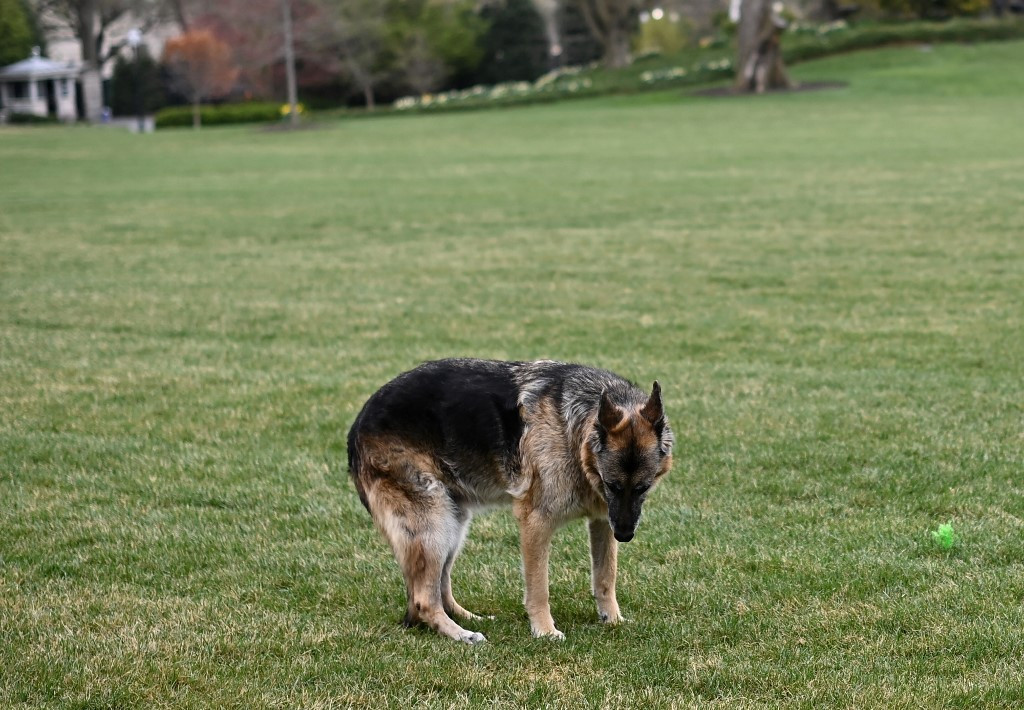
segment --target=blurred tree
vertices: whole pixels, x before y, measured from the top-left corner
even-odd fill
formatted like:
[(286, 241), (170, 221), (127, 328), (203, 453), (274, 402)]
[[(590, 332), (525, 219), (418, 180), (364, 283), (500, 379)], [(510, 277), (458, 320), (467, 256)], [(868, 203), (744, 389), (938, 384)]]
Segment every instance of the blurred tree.
[(599, 41), (603, 50), (603, 63), (610, 68), (624, 67), (630, 63), (630, 39), (637, 28), (639, 13), (645, 2), (641, 0), (566, 0), (567, 3), (578, 9), (593, 37)]
[(217, 97), (230, 91), (238, 75), (238, 71), (232, 63), (230, 48), (208, 30), (197, 29), (167, 41), (164, 50), (163, 62), (168, 68), (179, 90), (190, 97), (193, 108), (193, 127), (200, 128), (200, 102), (205, 98)]
[(889, 16), (899, 18), (916, 17), (921, 19), (940, 20), (945, 20), (955, 16), (975, 16), (983, 13), (992, 8), (998, 13), (998, 9), (994, 8), (991, 0), (879, 0), (879, 5)]
[(578, 6), (570, 2), (561, 1), (557, 4), (554, 19), (558, 35), (559, 55), (553, 58), (557, 60), (556, 64), (573, 66), (586, 64), (600, 59), (603, 54), (603, 48), (601, 44), (592, 34)]
[(163, 107), (166, 103), (159, 64), (151, 57), (144, 44), (139, 49), (138, 59), (128, 59), (123, 55), (118, 57), (115, 63), (110, 85), (111, 93), (111, 109), (115, 115), (133, 115), (138, 108), (135, 104), (136, 90), (141, 96), (141, 108), (149, 114)]
[(169, 15), (179, 26), (182, 32), (187, 32), (190, 28), (190, 20), (195, 10), (194, 6), (199, 0), (170, 0), (166, 0), (166, 8)]
[(773, 7), (772, 0), (741, 0), (737, 33), (737, 55), (735, 88), (740, 91), (761, 93), (770, 89), (784, 89), (792, 86), (785, 69), (780, 46), (782, 32), (787, 23)]
[(108, 62), (116, 58), (128, 40), (122, 39), (104, 48), (108, 33), (112, 25), (130, 14), (138, 24), (138, 28), (145, 32), (165, 18), (168, 0), (27, 0), (29, 6), (44, 23), (44, 30), (69, 29), (82, 45), (82, 60), (100, 70)]
[(42, 29), (52, 31), (69, 30), (80, 41), (83, 64), (82, 81), (82, 97), (87, 119), (95, 121), (100, 119), (102, 105), (101, 72), (105, 64), (118, 55), (127, 42), (125, 38), (104, 48), (110, 27), (130, 13), (137, 20), (139, 29), (145, 32), (162, 18), (166, 0), (29, 0), (29, 5), (44, 25)]
[(26, 58), (30, 55), (32, 49), (37, 43), (29, 12), (20, 0), (0, 0), (0, 67), (8, 65)]
[(424, 86), (423, 79), (430, 74), (434, 74), (433, 89), (448, 80), (452, 86), (464, 86), (472, 83), (483, 54), (479, 40), (487, 29), (485, 21), (475, 12), (475, 3), (471, 0), (392, 0), (387, 4), (388, 32), (392, 46), (396, 47), (397, 65), (406, 77), (410, 86), (416, 91), (416, 82)]
[[(455, 87), (480, 83), (488, 32), (497, 28), (479, 0), (290, 0), (293, 12), (296, 65), (299, 85), (316, 95), (357, 96), (372, 110), (380, 92), (386, 98), (410, 92), (428, 93), (445, 85)], [(283, 84), (283, 38), (280, 17), (280, 0), (162, 0), (183, 27), (209, 29), (231, 47), (241, 74), (241, 85), (250, 93), (266, 96), (279, 93)], [(507, 57), (522, 49), (523, 38), (512, 35), (525, 25), (515, 22), (505, 32)], [(537, 17), (528, 0), (490, 0), (519, 12), (518, 16)], [(535, 51), (540, 70), (529, 69), (535, 75), (547, 68), (543, 37), (535, 28)]]
[[(273, 94), (274, 72), (283, 68), (283, 40), (281, 6), (277, 0), (222, 0), (215, 2), (185, 4), (185, 20), (191, 32), (200, 29), (210, 32), (230, 48), (233, 62), (239, 68), (239, 80), (246, 93), (267, 96)], [(188, 14), (190, 5), (193, 12)]]
[(652, 17), (640, 23), (639, 30), (633, 40), (634, 48), (638, 55), (650, 52), (658, 52), (664, 54), (674, 54), (679, 52), (687, 45), (691, 31), (689, 23), (676, 12), (663, 12), (659, 18)]
[(335, 54), (337, 58), (337, 70), (355, 86), (361, 94), (368, 110), (374, 110), (376, 102), (375, 90), (378, 83), (393, 74), (394, 52), (388, 41), (386, 30), (387, 22), (386, 6), (378, 0), (330, 0), (329, 6), (333, 13), (333, 22), (321, 24), (321, 45), (326, 47), (324, 54)]
[[(182, 0), (184, 22), (192, 29), (207, 29), (231, 48), (233, 61), (240, 71), (239, 80), (246, 93), (264, 96), (284, 96), (286, 92), (286, 48), (283, 5), (282, 0), (222, 0), (202, 2), (198, 0)], [(304, 77), (335, 71), (336, 55), (325, 39), (335, 22), (329, 0), (289, 0), (297, 81), (302, 84)]]
[(286, 84), (289, 122), (292, 127), (297, 126), (299, 118), (298, 109), (295, 50), (292, 5), (291, 0), (281, 0), (283, 43), (284, 62), (286, 75)]
[(532, 81), (547, 71), (549, 67), (548, 41), (544, 22), (532, 0), (501, 0), (484, 5), (480, 14), (489, 27), (481, 38), (482, 57), (476, 83), (492, 84), (508, 81)]
[(424, 30), (414, 30), (407, 36), (405, 45), (400, 52), (398, 62), (408, 84), (417, 94), (426, 94), (435, 90), (445, 78), (447, 71), (444, 63), (437, 55), (431, 45)]

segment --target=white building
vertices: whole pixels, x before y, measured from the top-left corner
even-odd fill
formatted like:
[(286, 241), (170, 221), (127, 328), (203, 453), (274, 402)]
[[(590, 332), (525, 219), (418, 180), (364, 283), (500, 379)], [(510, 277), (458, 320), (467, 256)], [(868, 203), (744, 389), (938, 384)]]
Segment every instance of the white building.
[(119, 52), (131, 52), (128, 40), (130, 34), (145, 28), (141, 35), (141, 41), (153, 58), (159, 60), (166, 40), (181, 33), (176, 23), (160, 21), (156, 23), (148, 22), (128, 11), (102, 27), (103, 45), (99, 49), (99, 57), (107, 59), (96, 69), (85, 65), (81, 44), (72, 28), (63, 17), (51, 11), (42, 12), (42, 24), (47, 30), (47, 47), (49, 55), (56, 60), (77, 63), (82, 67), (79, 77), (80, 102), (87, 120), (97, 122), (101, 120), (103, 101), (102, 82), (112, 77), (114, 62), (110, 60)]
[[(100, 57), (109, 57), (113, 48), (122, 47), (122, 52), (129, 52), (127, 37), (134, 30), (142, 29), (142, 42), (153, 59), (159, 61), (166, 41), (181, 34), (182, 30), (173, 22), (151, 23), (128, 12), (103, 28), (103, 44), (99, 51)], [(64, 19), (51, 13), (43, 15), (43, 26), (47, 29), (46, 42), (48, 55), (57, 61), (80, 62), (84, 61), (81, 44)], [(107, 80), (112, 77), (114, 61), (104, 61), (102, 68), (102, 79)]]
[(6, 114), (23, 113), (42, 117), (53, 116), (62, 121), (73, 122), (77, 119), (76, 98), (76, 85), (81, 69), (79, 63), (57, 62), (40, 56), (39, 49), (34, 47), (32, 57), (0, 69), (0, 107)]

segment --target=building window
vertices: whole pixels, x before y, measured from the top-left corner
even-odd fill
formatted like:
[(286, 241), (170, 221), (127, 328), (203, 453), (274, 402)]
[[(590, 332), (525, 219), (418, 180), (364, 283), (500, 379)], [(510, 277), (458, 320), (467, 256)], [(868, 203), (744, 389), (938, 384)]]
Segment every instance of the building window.
[(12, 91), (12, 99), (27, 99), (29, 95), (28, 90), (28, 81), (17, 81), (11, 83)]
[(68, 78), (60, 78), (60, 94), (62, 97), (66, 97), (69, 95), (68, 82)]

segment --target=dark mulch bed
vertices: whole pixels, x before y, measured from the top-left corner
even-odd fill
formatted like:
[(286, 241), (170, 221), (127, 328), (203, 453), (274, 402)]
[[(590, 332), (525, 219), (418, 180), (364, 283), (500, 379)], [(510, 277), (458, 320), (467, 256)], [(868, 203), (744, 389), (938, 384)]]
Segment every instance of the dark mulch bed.
[[(806, 82), (797, 84), (791, 89), (771, 89), (760, 95), (773, 95), (837, 89), (848, 86), (847, 82)], [(733, 86), (722, 86), (694, 91), (690, 95), (708, 97), (732, 97), (755, 96), (760, 94), (737, 91)]]

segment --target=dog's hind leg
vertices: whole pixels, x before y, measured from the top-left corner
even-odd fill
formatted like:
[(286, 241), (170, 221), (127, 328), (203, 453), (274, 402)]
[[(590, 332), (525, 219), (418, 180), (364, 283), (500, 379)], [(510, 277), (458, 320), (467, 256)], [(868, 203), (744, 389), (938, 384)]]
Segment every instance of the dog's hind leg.
[(456, 616), (466, 619), (481, 619), (482, 617), (467, 610), (456, 602), (453, 596), (451, 582), (451, 573), (455, 560), (460, 553), (468, 532), (471, 517), (468, 513), (464, 513), (464, 517), (461, 521), (461, 527), (456, 545), (449, 552), (442, 571), (441, 588), (443, 607), (449, 616)]
[[(407, 582), (408, 598), (407, 623), (423, 622), (436, 631), (453, 639), (472, 644), (486, 640), (482, 634), (466, 630), (453, 620), (449, 615), (442, 592), (442, 578), (445, 568), (446, 559), (444, 543), (451, 540), (450, 535), (455, 521), (454, 517), (423, 536), (422, 540), (412, 540), (404, 546), (401, 564)], [(454, 613), (464, 609), (452, 607)]]
[(391, 544), (406, 581), (408, 606), (404, 622), (410, 626), (421, 623), (450, 638), (472, 644), (486, 640), (482, 634), (466, 630), (453, 621), (445, 609), (442, 593), (442, 575), (451, 554), (461, 540), (464, 524), (447, 494), (436, 480), (420, 488), (417, 484), (428, 476), (404, 480), (400, 486), (393, 479), (378, 478), (367, 491), (371, 509), (378, 526)]

